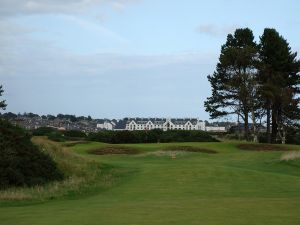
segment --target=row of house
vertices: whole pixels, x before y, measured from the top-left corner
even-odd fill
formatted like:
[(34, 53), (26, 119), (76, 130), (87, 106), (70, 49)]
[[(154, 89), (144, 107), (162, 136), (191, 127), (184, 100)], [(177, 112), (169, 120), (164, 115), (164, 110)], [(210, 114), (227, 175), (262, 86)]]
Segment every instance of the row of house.
[(199, 130), (213, 132), (226, 132), (226, 126), (219, 126), (219, 124), (210, 124), (206, 121), (207, 122), (194, 118), (161, 118), (126, 118), (118, 120), (114, 119), (97, 119), (77, 118), (74, 121), (69, 118), (59, 117), (54, 117), (40, 116), (35, 114), (23, 115), (14, 115), (8, 116), (10, 115), (0, 115), (0, 116), (6, 116), (13, 124), (18, 125), (26, 129), (31, 130), (36, 129), (40, 127), (53, 127), (62, 130), (78, 130), (86, 132), (96, 132), (100, 130), (127, 130), (131, 131), (136, 130), (145, 130), (160, 129), (165, 131), (168, 130)]
[(96, 132), (100, 129), (97, 129), (97, 121), (93, 120), (89, 121), (85, 120), (75, 121), (77, 122), (71, 122), (70, 120), (57, 118), (51, 119), (43, 118), (39, 116), (32, 117), (24, 116), (21, 115), (13, 118), (8, 119), (12, 124), (17, 125), (24, 128), (28, 130), (32, 130), (36, 129), (40, 127), (50, 127), (55, 128), (59, 130), (76, 130), (86, 132)]
[(125, 118), (121, 120), (104, 120), (98, 123), (97, 126), (98, 129), (109, 130), (127, 130), (131, 131), (136, 130), (145, 130), (160, 129), (165, 131), (168, 130), (199, 130), (213, 132), (226, 132), (226, 128), (217, 126), (206, 126), (206, 122), (195, 118), (187, 118), (183, 119), (173, 118)]

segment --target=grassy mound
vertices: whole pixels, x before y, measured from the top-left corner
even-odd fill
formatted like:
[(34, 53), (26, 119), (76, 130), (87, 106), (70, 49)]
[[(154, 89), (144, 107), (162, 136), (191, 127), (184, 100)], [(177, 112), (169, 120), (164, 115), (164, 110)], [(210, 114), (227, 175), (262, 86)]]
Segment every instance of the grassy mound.
[(56, 163), (59, 170), (64, 172), (64, 180), (52, 182), (44, 185), (38, 185), (31, 187), (12, 187), (4, 190), (0, 190), (0, 200), (4, 200), (4, 204), (12, 204), (11, 200), (15, 200), (17, 202), (21, 200), (26, 202), (29, 201), (40, 202), (48, 199), (69, 198), (76, 198), (83, 195), (90, 195), (106, 189), (112, 186), (117, 182), (119, 177), (126, 173), (126, 170), (120, 171), (108, 165), (104, 165), (94, 160), (83, 157), (74, 153), (67, 147), (62, 147), (65, 146), (61, 143), (54, 142), (44, 137), (33, 137), (32, 141), (55, 160)]
[(63, 143), (63, 146), (66, 147), (74, 147), (76, 145), (82, 144), (86, 144), (90, 142), (87, 141), (70, 141), (66, 143)]
[(242, 150), (257, 151), (287, 151), (289, 150), (288, 147), (280, 145), (266, 144), (240, 144), (236, 147)]
[(49, 155), (39, 150), (39, 148), (31, 142), (30, 137), (23, 129), (14, 126), (6, 121), (0, 120), (0, 189), (5, 189), (12, 186), (31, 186), (43, 184), (52, 181), (64, 179), (61, 171), (57, 168), (56, 164)]
[(94, 149), (87, 151), (91, 154), (100, 155), (105, 155), (122, 154), (138, 154), (140, 151), (134, 148), (127, 147), (121, 146), (108, 146), (98, 149)]

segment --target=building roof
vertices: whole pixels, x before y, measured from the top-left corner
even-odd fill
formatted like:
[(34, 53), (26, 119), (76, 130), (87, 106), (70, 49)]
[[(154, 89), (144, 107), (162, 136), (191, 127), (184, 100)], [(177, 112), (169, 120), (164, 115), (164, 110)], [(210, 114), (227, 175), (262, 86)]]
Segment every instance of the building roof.
[(114, 128), (115, 129), (125, 129), (126, 127), (127, 120), (119, 120), (116, 124)]
[(128, 124), (133, 121), (137, 124), (140, 125), (145, 125), (150, 121), (155, 125), (162, 125), (166, 122), (170, 120), (174, 125), (184, 125), (189, 122), (191, 122), (191, 124), (196, 125), (198, 121), (198, 119), (193, 118), (177, 119), (171, 118), (173, 119), (159, 118), (126, 118), (126, 121), (124, 118), (126, 124)]

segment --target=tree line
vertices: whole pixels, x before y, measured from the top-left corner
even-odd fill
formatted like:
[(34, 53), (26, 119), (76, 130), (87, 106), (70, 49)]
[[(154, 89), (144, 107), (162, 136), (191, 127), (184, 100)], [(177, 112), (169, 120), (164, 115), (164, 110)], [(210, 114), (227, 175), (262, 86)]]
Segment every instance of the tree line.
[(208, 132), (195, 130), (172, 130), (164, 131), (160, 129), (155, 129), (151, 130), (147, 130), (125, 131), (127, 130), (121, 131), (100, 131), (95, 133), (91, 133), (87, 136), (87, 140), (91, 141), (95, 141), (114, 144), (133, 143), (158, 143), (181, 142), (215, 142), (219, 141), (212, 136)]
[[(237, 117), (238, 123), (243, 122), (244, 126), (243, 128), (244, 138), (248, 140), (252, 139), (255, 143), (258, 139), (257, 123), (266, 123), (266, 128), (267, 142), (272, 143), (285, 142), (288, 129), (299, 127), (300, 111), (299, 107), (300, 101), (299, 95), (300, 93), (300, 62), (297, 58), (297, 53), (292, 51), (290, 46), (286, 39), (274, 29), (266, 28), (259, 39), (259, 43), (255, 43), (253, 32), (248, 28), (237, 29), (233, 34), (228, 34), (226, 43), (222, 46), (219, 61), (213, 74), (208, 76), (212, 89), (212, 95), (208, 97), (204, 104), (206, 110), (212, 119), (234, 115)], [(249, 130), (249, 118), (253, 124), (253, 129)]]
[(47, 136), (51, 140), (59, 142), (70, 141), (94, 141), (114, 144), (135, 143), (160, 143), (177, 142), (215, 142), (219, 141), (212, 136), (212, 135), (207, 132), (194, 130), (172, 130), (164, 131), (160, 129), (128, 131), (128, 130), (119, 131), (115, 131), (103, 130), (101, 131), (88, 133), (88, 134), (81, 131), (70, 130), (66, 131), (60, 131), (53, 128), (47, 127), (41, 127), (31, 131), (30, 134), (34, 136)]

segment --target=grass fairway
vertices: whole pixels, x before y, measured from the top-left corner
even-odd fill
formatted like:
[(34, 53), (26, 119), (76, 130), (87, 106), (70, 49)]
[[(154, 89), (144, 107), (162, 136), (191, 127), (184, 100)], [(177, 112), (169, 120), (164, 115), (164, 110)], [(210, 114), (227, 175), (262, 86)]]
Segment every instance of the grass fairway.
[[(279, 161), (283, 152), (277, 151), (268, 152), (240, 150), (236, 148), (237, 143), (224, 143), (143, 144), (129, 145), (125, 146), (139, 149), (140, 154), (130, 155), (93, 155), (86, 152), (100, 148), (106, 145), (99, 143), (91, 143), (81, 144), (70, 147), (74, 152), (87, 158), (95, 160), (101, 164), (108, 165), (128, 172), (119, 177), (119, 182), (107, 189), (100, 190), (92, 194), (69, 198), (67, 197), (50, 200), (37, 204), (26, 204), (22, 202), (11, 205), (0, 205), (0, 225), (120, 225), (191, 225), (195, 224), (208, 225), (295, 225), (300, 224), (300, 160), (288, 161)], [(177, 153), (176, 158), (170, 156), (173, 154), (155, 154), (159, 151), (177, 145), (198, 147), (215, 150), (219, 153), (214, 154), (187, 152)], [(290, 146), (292, 148), (300, 151), (300, 147)]]

